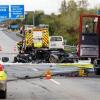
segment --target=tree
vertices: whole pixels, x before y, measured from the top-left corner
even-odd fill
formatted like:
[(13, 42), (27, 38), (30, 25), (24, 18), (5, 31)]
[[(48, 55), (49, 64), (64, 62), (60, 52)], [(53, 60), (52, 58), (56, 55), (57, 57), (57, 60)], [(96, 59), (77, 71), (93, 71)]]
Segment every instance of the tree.
[(74, 0), (70, 0), (68, 3), (67, 9), (67, 13), (71, 13), (75, 11), (77, 11), (77, 5), (75, 1)]
[(82, 0), (78, 1), (79, 13), (80, 14), (87, 13), (87, 6), (89, 5), (88, 0)]
[(86, 9), (89, 3), (88, 4), (88, 0), (82, 0), (78, 1), (78, 4), (80, 8)]
[(66, 14), (67, 10), (67, 7), (66, 0), (63, 0), (61, 4), (61, 6), (60, 10), (61, 14)]
[(33, 25), (33, 12), (29, 12), (28, 17), (27, 21), (28, 19), (27, 23), (28, 22), (27, 24), (29, 25)]
[(35, 26), (39, 26), (37, 25), (41, 24), (41, 17), (44, 16), (44, 12), (42, 11), (35, 11), (34, 14), (34, 20)]
[[(67, 1), (69, 2), (65, 5), (68, 5), (66, 7), (66, 11), (65, 9), (66, 13), (65, 14), (61, 13), (61, 16), (59, 18), (59, 24), (57, 24), (58, 29), (58, 33), (62, 35), (65, 39), (67, 39), (69, 44), (76, 44), (77, 40), (76, 42), (77, 38), (78, 37), (76, 37), (78, 33), (79, 29), (79, 12), (77, 3), (73, 0), (69, 0), (71, 1)], [(62, 9), (62, 4), (61, 7)]]

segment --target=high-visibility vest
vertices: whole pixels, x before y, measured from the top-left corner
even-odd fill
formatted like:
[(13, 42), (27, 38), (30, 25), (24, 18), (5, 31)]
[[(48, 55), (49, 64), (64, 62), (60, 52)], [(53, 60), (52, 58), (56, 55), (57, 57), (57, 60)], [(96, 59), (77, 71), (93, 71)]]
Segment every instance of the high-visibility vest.
[(5, 71), (0, 71), (0, 80), (7, 80), (7, 75)]

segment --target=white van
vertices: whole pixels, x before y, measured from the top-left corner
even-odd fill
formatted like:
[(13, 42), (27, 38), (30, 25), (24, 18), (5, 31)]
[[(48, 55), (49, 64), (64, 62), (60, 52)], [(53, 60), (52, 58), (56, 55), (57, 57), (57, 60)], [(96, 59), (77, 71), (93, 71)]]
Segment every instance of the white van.
[(51, 49), (64, 49), (64, 41), (62, 36), (50, 36), (50, 40), (49, 47)]

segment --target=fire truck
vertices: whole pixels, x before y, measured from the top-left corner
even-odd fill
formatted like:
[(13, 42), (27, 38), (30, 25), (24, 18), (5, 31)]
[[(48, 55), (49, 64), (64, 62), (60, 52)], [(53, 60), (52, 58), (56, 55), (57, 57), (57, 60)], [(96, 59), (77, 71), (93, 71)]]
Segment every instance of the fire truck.
[(81, 15), (80, 18), (80, 31), (78, 44), (77, 48), (78, 56), (81, 58), (86, 58), (84, 59), (89, 58), (91, 59), (91, 63), (94, 63), (95, 60), (95, 65), (94, 69), (96, 74), (100, 74), (100, 66), (97, 66), (97, 62), (99, 62), (100, 60), (99, 61), (100, 55), (100, 15), (95, 15), (87, 14), (83, 14), (85, 15)]

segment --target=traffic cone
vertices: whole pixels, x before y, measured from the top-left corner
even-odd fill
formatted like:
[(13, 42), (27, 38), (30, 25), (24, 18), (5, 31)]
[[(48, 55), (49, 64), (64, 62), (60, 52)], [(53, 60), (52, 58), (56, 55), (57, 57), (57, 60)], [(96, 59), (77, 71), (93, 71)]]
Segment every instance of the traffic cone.
[(47, 80), (51, 79), (51, 75), (49, 74), (47, 74), (46, 77), (46, 79), (49, 79)]
[(44, 74), (46, 75), (46, 79), (48, 79), (48, 80), (52, 78), (52, 72), (53, 71), (49, 70)]
[(4, 67), (1, 63), (0, 65), (0, 71), (3, 71), (4, 69)]

